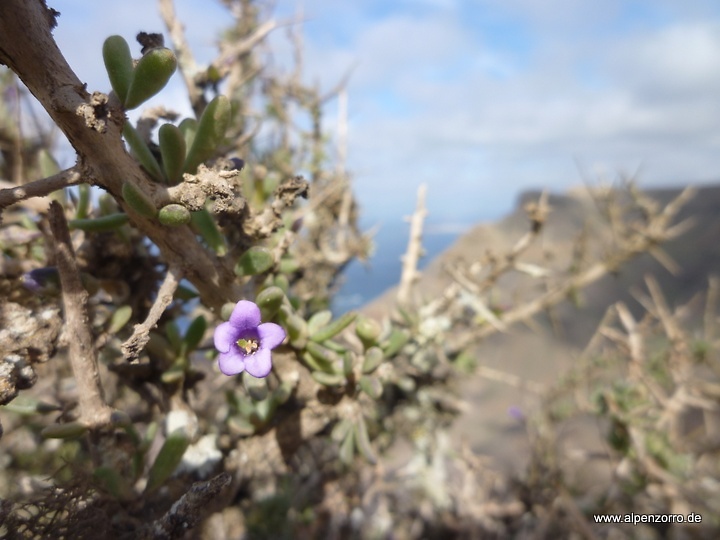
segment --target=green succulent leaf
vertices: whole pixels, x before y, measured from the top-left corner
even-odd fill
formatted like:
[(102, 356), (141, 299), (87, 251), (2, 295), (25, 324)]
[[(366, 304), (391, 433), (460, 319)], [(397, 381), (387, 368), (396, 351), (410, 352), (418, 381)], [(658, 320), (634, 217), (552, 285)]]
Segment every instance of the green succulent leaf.
[(309, 341), (306, 345), (307, 352), (322, 365), (327, 367), (323, 369), (331, 373), (335, 373), (334, 366), (339, 362), (339, 357), (337, 353), (313, 341)]
[(116, 213), (97, 218), (77, 219), (69, 220), (68, 225), (70, 230), (82, 230), (88, 232), (107, 232), (115, 230), (128, 223), (129, 219), (128, 215), (124, 213)]
[(191, 218), (193, 226), (209, 246), (220, 256), (225, 255), (227, 249), (224, 238), (218, 229), (212, 217), (208, 211), (204, 208), (191, 214)]
[(121, 500), (129, 498), (131, 490), (125, 477), (122, 476), (118, 470), (107, 466), (97, 467), (93, 473), (93, 479), (101, 488), (112, 496), (115, 500)]
[(382, 350), (378, 347), (372, 347), (365, 352), (365, 356), (362, 367), (362, 372), (365, 374), (369, 374), (375, 371), (380, 365), (384, 359), (384, 355)]
[(7, 404), (2, 406), (1, 410), (11, 412), (22, 415), (45, 414), (61, 410), (61, 407), (49, 404), (22, 394)]
[(204, 316), (200, 315), (193, 320), (186, 331), (184, 339), (187, 351), (189, 352), (195, 350), (201, 342), (207, 328), (207, 322)]
[(118, 97), (121, 103), (125, 103), (129, 89), (133, 79), (134, 71), (133, 62), (129, 46), (125, 39), (118, 35), (114, 35), (107, 38), (104, 43), (102, 53), (105, 67), (109, 77), (111, 85), (115, 93)]
[(354, 427), (355, 442), (358, 450), (371, 464), (375, 464), (377, 460), (370, 441), (365, 419), (361, 415), (357, 420)]
[(357, 316), (357, 312), (349, 312), (344, 314), (333, 322), (313, 333), (311, 333), (310, 338), (312, 341), (321, 342), (328, 340), (338, 334), (353, 322)]
[(363, 374), (359, 381), (359, 385), (362, 390), (368, 395), (374, 399), (379, 399), (382, 395), (383, 391), (383, 387), (381, 381), (375, 377), (371, 377)]
[(155, 95), (163, 89), (177, 68), (177, 60), (174, 54), (170, 49), (163, 47), (158, 47), (148, 51), (138, 62), (135, 68), (131, 83), (128, 89), (124, 105), (126, 109), (130, 110), (135, 108)]
[(319, 331), (319, 329), (326, 325), (331, 321), (332, 317), (332, 312), (329, 310), (322, 310), (312, 315), (308, 321), (308, 331), (310, 335), (314, 334)]
[(346, 380), (345, 376), (341, 374), (329, 373), (322, 371), (313, 371), (311, 375), (317, 382), (325, 386), (340, 386), (345, 384)]
[(227, 97), (220, 95), (213, 99), (207, 106), (198, 122), (196, 132), (192, 144), (189, 148), (183, 169), (186, 173), (194, 173), (199, 165), (214, 156), (218, 146), (223, 140), (229, 124), (231, 112), (231, 104)]
[(275, 389), (271, 397), (275, 406), (283, 405), (290, 397), (296, 385), (296, 382), (289, 380), (285, 380)]
[(175, 227), (185, 225), (190, 223), (192, 219), (191, 212), (184, 206), (180, 204), (172, 203), (162, 207), (158, 214), (158, 220), (164, 225), (171, 227)]
[(53, 424), (46, 427), (41, 431), (41, 436), (45, 438), (70, 439), (75, 439), (80, 437), (86, 433), (88, 428), (86, 424), (77, 421), (60, 424)]
[(157, 160), (146, 143), (134, 127), (127, 121), (123, 127), (123, 135), (130, 148), (130, 152), (141, 165), (155, 180), (160, 181), (164, 178), (162, 170)]
[(122, 185), (122, 196), (125, 201), (134, 211), (143, 216), (149, 218), (154, 218), (158, 212), (152, 200), (140, 187), (135, 185), (131, 182), (127, 181)]
[(359, 316), (355, 326), (356, 333), (362, 342), (365, 348), (369, 348), (377, 344), (377, 343), (382, 331), (380, 324), (374, 319), (364, 316)]
[(179, 354), (183, 345), (182, 339), (177, 325), (174, 321), (168, 321), (165, 326), (165, 334), (175, 353)]
[(332, 440), (338, 443), (342, 441), (353, 428), (352, 422), (349, 419), (345, 418), (336, 423), (331, 432), (330, 436)]
[(198, 123), (196, 119), (192, 118), (186, 118), (181, 121), (178, 128), (183, 136), (185, 143), (186, 149), (192, 147), (198, 127)]
[(240, 276), (256, 275), (268, 271), (274, 264), (274, 257), (269, 249), (261, 246), (253, 246), (244, 252), (240, 257), (235, 268), (235, 273)]
[(355, 442), (354, 441), (355, 437), (354, 433), (354, 429), (350, 429), (346, 435), (340, 447), (339, 453), (339, 457), (342, 463), (348, 465), (352, 462), (354, 455)]
[(152, 492), (161, 486), (172, 474), (180, 463), (185, 452), (190, 444), (190, 440), (183, 429), (178, 429), (169, 435), (165, 441), (158, 455), (150, 469), (145, 492), (148, 493)]
[(307, 323), (303, 318), (295, 314), (292, 314), (287, 317), (285, 325), (289, 336), (291, 345), (294, 347), (299, 349), (304, 348), (307, 342)]
[(270, 321), (278, 312), (285, 299), (285, 294), (283, 290), (276, 286), (271, 286), (262, 290), (257, 296), (255, 301), (261, 311), (262, 321)]
[(130, 319), (132, 315), (132, 307), (128, 305), (123, 305), (118, 308), (113, 314), (110, 320), (110, 324), (108, 328), (108, 334), (115, 334), (125, 326)]
[(90, 197), (90, 186), (87, 184), (80, 184), (78, 187), (78, 194), (79, 196), (76, 209), (76, 219), (86, 219), (88, 216)]
[(393, 329), (389, 337), (382, 347), (387, 357), (391, 357), (398, 353), (408, 342), (410, 338), (409, 334), (403, 330)]
[(159, 128), (158, 135), (163, 168), (168, 182), (173, 185), (178, 183), (182, 179), (182, 175), (186, 153), (186, 143), (183, 134), (179, 128), (172, 124), (164, 124)]

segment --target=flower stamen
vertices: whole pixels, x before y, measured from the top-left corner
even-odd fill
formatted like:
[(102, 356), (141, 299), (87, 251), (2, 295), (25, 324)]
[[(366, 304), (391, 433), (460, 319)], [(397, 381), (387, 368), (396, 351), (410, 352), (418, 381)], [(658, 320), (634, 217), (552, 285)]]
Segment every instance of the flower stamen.
[(252, 339), (242, 339), (242, 338), (237, 341), (237, 345), (244, 351), (246, 355), (251, 355), (258, 351), (259, 347), (259, 343), (258, 340)]

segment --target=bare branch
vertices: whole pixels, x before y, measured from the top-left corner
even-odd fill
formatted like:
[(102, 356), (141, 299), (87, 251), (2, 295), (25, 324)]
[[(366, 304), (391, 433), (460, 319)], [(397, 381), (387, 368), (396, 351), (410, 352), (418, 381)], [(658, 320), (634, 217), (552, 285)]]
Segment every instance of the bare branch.
[(418, 189), (416, 210), (410, 219), (410, 233), (408, 246), (406, 254), (402, 256), (403, 265), (400, 282), (398, 287), (397, 300), (399, 304), (407, 304), (410, 299), (410, 294), (412, 287), (418, 276), (417, 266), (419, 260), (422, 255), (422, 234), (423, 222), (427, 214), (425, 206), (426, 184), (421, 184)]
[(176, 267), (170, 267), (160, 288), (159, 288), (157, 296), (144, 322), (140, 324), (135, 325), (133, 334), (121, 347), (125, 360), (132, 360), (137, 358), (149, 340), (149, 333), (157, 324), (165, 310), (173, 300), (173, 296), (182, 278), (180, 270)]
[(87, 310), (88, 293), (83, 287), (75, 259), (68, 228), (62, 207), (58, 202), (54, 201), (50, 204), (49, 215), (50, 226), (56, 243), (55, 248), (56, 261), (61, 283), (66, 329), (70, 337), (69, 344), (69, 357), (77, 385), (80, 410), (79, 421), (90, 427), (101, 427), (109, 421), (111, 410), (106, 403), (98, 371), (97, 355), (89, 325)]
[[(31, 182), (20, 186), (16, 186), (0, 180), (0, 187), (5, 188), (0, 190), (0, 211), (11, 205), (21, 202), (34, 197), (45, 197), (53, 192), (63, 188), (81, 183), (82, 177), (79, 167), (74, 166), (49, 177)], [(47, 204), (42, 204), (42, 208), (47, 208)]]

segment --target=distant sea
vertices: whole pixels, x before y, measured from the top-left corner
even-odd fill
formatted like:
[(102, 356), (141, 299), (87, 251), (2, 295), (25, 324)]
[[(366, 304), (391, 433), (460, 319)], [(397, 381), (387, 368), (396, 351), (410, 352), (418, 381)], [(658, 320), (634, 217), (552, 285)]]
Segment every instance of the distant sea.
[[(401, 258), (407, 248), (409, 229), (409, 224), (404, 223), (399, 225), (381, 227), (374, 237), (375, 250), (370, 260), (364, 263), (354, 261), (348, 265), (342, 276), (342, 284), (332, 303), (332, 310), (336, 315), (362, 306), (397, 284), (400, 279), (402, 265)], [(464, 232), (469, 229), (470, 225), (455, 224), (448, 226), (428, 224), (423, 235), (423, 246), (425, 254), (418, 263), (420, 271), (433, 259), (444, 251)]]

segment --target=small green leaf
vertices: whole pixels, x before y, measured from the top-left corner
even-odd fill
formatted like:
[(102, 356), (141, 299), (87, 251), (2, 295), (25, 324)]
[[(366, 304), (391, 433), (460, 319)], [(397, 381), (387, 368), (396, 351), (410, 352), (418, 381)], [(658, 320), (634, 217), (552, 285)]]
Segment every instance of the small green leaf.
[(186, 373), (186, 364), (181, 361), (176, 361), (166, 370), (162, 373), (160, 378), (163, 383), (171, 385), (176, 384), (184, 380)]
[(370, 377), (364, 374), (359, 381), (359, 385), (362, 390), (368, 395), (374, 399), (379, 399), (382, 395), (383, 391), (383, 387), (381, 381), (375, 377)]
[(262, 290), (256, 297), (256, 303), (259, 307), (261, 311), (262, 321), (270, 321), (276, 315), (285, 299), (285, 293), (279, 287), (271, 286)]
[(163, 172), (157, 160), (146, 143), (134, 127), (127, 121), (123, 127), (123, 135), (130, 149), (131, 154), (140, 164), (155, 180), (160, 181), (163, 179)]
[(357, 316), (357, 312), (349, 312), (344, 314), (330, 324), (311, 334), (310, 339), (317, 342), (322, 342), (331, 338), (338, 334), (354, 321)]
[(300, 268), (299, 262), (293, 257), (283, 256), (280, 261), (279, 266), (279, 271), (283, 274), (291, 274), (299, 270)]
[(176, 126), (172, 124), (164, 124), (159, 129), (158, 133), (160, 150), (162, 158), (162, 163), (166, 178), (171, 185), (177, 184), (182, 178), (183, 167), (186, 155), (186, 145), (184, 136), (180, 129)]
[(181, 351), (182, 345), (182, 340), (177, 324), (173, 321), (168, 321), (165, 326), (165, 334), (167, 338), (172, 346), (175, 353), (177, 354)]
[(180, 204), (172, 203), (162, 207), (158, 214), (158, 220), (164, 225), (174, 227), (185, 225), (190, 223), (192, 218), (191, 212), (184, 206)]
[(364, 418), (361, 415), (357, 420), (354, 427), (355, 442), (358, 450), (371, 464), (375, 464), (377, 460), (370, 441), (366, 423)]
[(88, 232), (109, 232), (115, 230), (128, 223), (129, 219), (128, 215), (124, 213), (116, 213), (97, 218), (77, 219), (69, 220), (68, 224), (69, 230), (82, 230)]
[(393, 329), (389, 337), (382, 347), (387, 358), (391, 357), (398, 353), (408, 342), (410, 338), (409, 334), (403, 330)]
[(283, 405), (290, 397), (296, 385), (296, 382), (289, 380), (285, 380), (275, 389), (271, 397), (275, 406)]
[(41, 431), (41, 436), (45, 438), (70, 439), (75, 439), (80, 437), (86, 433), (88, 428), (87, 425), (80, 422), (75, 421), (62, 424), (53, 424), (46, 427)]
[(241, 436), (249, 436), (254, 434), (256, 429), (254, 425), (247, 420), (243, 418), (236, 416), (232, 416), (227, 421), (228, 427), (231, 433)]
[(354, 428), (352, 423), (349, 419), (345, 418), (336, 423), (331, 432), (330, 436), (332, 440), (339, 443), (346, 437), (346, 435)]
[(353, 372), (353, 368), (354, 354), (349, 351), (345, 351), (342, 356), (343, 362), (343, 373), (346, 377), (350, 377)]
[(137, 63), (124, 103), (125, 108), (129, 110), (135, 108), (158, 93), (163, 89), (177, 68), (177, 60), (174, 54), (170, 49), (163, 47), (158, 47), (148, 51)]
[(331, 321), (332, 317), (332, 312), (329, 310), (322, 310), (312, 315), (308, 321), (308, 331), (310, 335), (315, 334), (321, 328), (326, 325)]
[[(339, 356), (335, 352), (330, 350), (315, 342), (309, 341), (306, 345), (307, 352), (320, 363), (325, 366), (329, 366), (330, 368), (329, 372), (335, 373), (334, 366), (339, 363)], [(329, 371), (326, 367), (324, 371)]]
[(205, 333), (207, 327), (207, 323), (205, 317), (201, 315), (194, 319), (187, 329), (184, 340), (186, 345), (186, 350), (189, 352), (195, 350), (200, 343)]
[(313, 371), (311, 375), (317, 382), (325, 386), (340, 386), (346, 384), (346, 379), (344, 375), (340, 374), (329, 373), (322, 371)]
[(345, 438), (340, 447), (339, 453), (339, 457), (342, 463), (348, 465), (352, 462), (354, 455), (354, 446), (355, 448), (354, 439), (354, 430), (350, 429), (345, 437)]
[(89, 206), (90, 198), (90, 186), (87, 184), (80, 184), (78, 187), (78, 197), (79, 195), (76, 211), (76, 219), (84, 219), (88, 217)]
[(182, 120), (178, 127), (183, 136), (185, 143), (186, 149), (191, 147), (192, 145), (197, 131), (198, 123), (194, 118), (187, 118)]
[(130, 493), (130, 487), (125, 478), (115, 469), (107, 466), (97, 467), (93, 473), (93, 478), (100, 488), (111, 495), (114, 499), (119, 500), (125, 499)]
[(355, 329), (357, 335), (362, 342), (365, 348), (371, 347), (377, 343), (382, 331), (380, 324), (374, 319), (364, 316), (359, 316), (356, 322)]
[(189, 148), (183, 169), (186, 173), (195, 173), (199, 165), (214, 156), (218, 146), (223, 140), (230, 120), (231, 108), (230, 102), (227, 97), (219, 95), (208, 104), (198, 123), (196, 132), (192, 144)]
[(151, 467), (149, 473), (145, 493), (152, 492), (161, 486), (172, 474), (180, 463), (185, 452), (190, 444), (190, 440), (183, 429), (177, 429), (167, 437), (155, 461)]
[(247, 276), (260, 274), (270, 269), (274, 264), (274, 257), (269, 249), (261, 246), (253, 246), (244, 252), (240, 257), (235, 268), (235, 273), (239, 276)]
[(193, 299), (199, 296), (197, 291), (190, 287), (182, 284), (180, 284), (177, 289), (174, 296), (177, 300), (178, 299), (185, 301)]
[(129, 88), (132, 82), (134, 71), (133, 61), (131, 55), (130, 49), (125, 39), (118, 35), (114, 35), (107, 38), (104, 43), (102, 52), (104, 62), (110, 81), (112, 87), (119, 99), (121, 103), (125, 102)]
[(123, 305), (118, 308), (113, 314), (110, 320), (110, 323), (107, 332), (110, 334), (115, 334), (125, 326), (130, 319), (132, 315), (132, 310), (131, 306), (127, 305)]
[(152, 200), (140, 187), (135, 185), (132, 182), (128, 181), (122, 185), (122, 196), (125, 201), (134, 211), (143, 216), (149, 218), (154, 218), (158, 212)]
[(192, 213), (192, 222), (193, 226), (211, 248), (220, 256), (225, 255), (227, 250), (224, 237), (218, 229), (211, 215), (206, 208)]
[(9, 403), (1, 407), (0, 410), (11, 412), (22, 415), (45, 414), (61, 410), (61, 407), (43, 402), (25, 395), (20, 395)]
[(320, 361), (315, 358), (308, 352), (302, 353), (302, 358), (305, 364), (313, 371), (324, 372), (334, 374), (333, 366), (321, 361)]
[(372, 347), (365, 352), (365, 356), (362, 367), (362, 372), (365, 374), (369, 374), (375, 371), (380, 365), (384, 359), (384, 355), (382, 350), (378, 347)]
[(293, 347), (300, 349), (304, 347), (307, 341), (307, 324), (303, 318), (297, 315), (292, 314), (287, 317), (285, 325), (289, 335), (290, 343)]

